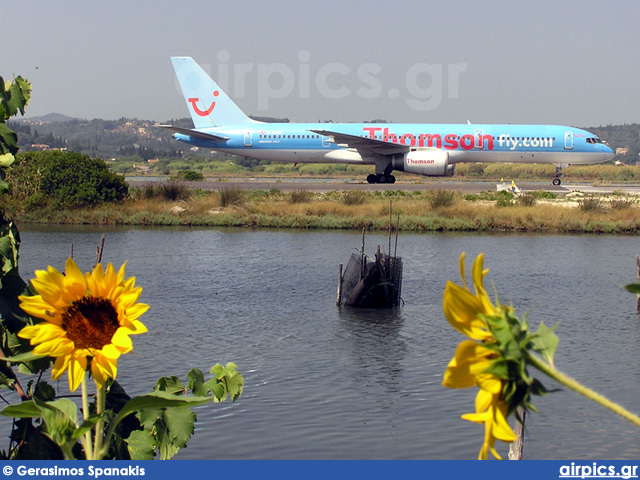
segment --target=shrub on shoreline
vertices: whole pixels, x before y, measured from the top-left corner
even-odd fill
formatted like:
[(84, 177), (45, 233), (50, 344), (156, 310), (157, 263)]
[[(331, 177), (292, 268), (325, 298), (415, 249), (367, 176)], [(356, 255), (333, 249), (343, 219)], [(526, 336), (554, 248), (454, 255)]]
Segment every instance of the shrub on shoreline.
[(17, 161), (8, 171), (7, 177), (10, 187), (11, 197), (27, 211), (44, 207), (55, 210), (95, 206), (106, 203), (119, 202), (125, 199), (128, 193), (128, 186), (123, 176), (110, 172), (104, 162), (99, 159), (93, 159), (88, 156), (73, 152), (50, 151), (30, 152), (17, 155)]

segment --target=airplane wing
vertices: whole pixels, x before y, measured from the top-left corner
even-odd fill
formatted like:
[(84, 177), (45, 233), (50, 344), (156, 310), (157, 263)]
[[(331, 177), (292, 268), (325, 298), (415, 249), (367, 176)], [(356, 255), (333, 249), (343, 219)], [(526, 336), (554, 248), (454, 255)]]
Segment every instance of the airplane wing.
[(324, 136), (331, 137), (331, 141), (343, 147), (356, 149), (360, 152), (365, 152), (369, 154), (386, 155), (390, 155), (409, 152), (410, 148), (409, 146), (372, 138), (348, 134), (326, 130), (310, 130)]
[(181, 134), (186, 135), (203, 140), (222, 142), (227, 140), (231, 137), (211, 134), (185, 128), (177, 127), (169, 125), (155, 125)]

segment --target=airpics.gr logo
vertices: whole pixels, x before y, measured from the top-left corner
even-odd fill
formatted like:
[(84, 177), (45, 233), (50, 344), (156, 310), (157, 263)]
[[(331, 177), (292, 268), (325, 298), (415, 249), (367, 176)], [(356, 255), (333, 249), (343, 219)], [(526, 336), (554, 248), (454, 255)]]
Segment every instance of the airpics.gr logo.
[[(198, 107), (197, 103), (201, 99), (193, 97), (195, 98), (189, 98), (188, 100), (196, 114), (204, 117), (210, 115), (215, 107), (216, 103), (214, 100), (211, 104), (206, 110), (202, 110)], [(219, 91), (213, 91), (213, 96), (215, 97), (219, 96)]]

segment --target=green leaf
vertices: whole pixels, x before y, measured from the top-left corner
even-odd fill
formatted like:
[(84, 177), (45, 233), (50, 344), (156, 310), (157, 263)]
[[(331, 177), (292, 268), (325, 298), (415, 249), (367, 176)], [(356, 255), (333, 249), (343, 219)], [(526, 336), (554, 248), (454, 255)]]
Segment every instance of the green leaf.
[(502, 379), (509, 380), (510, 376), (509, 375), (509, 366), (507, 361), (503, 359), (497, 359), (492, 361), (489, 367), (482, 372), (490, 374)]
[(22, 115), (24, 115), (24, 110), (30, 98), (31, 86), (29, 82), (19, 76), (14, 79), (14, 81), (9, 83), (8, 88), (5, 82), (5, 89), (0, 96), (1, 101), (4, 111), (5, 119), (12, 116), (16, 115), (19, 110)]
[(189, 407), (166, 408), (161, 421), (156, 423), (155, 428), (157, 444), (161, 459), (166, 460), (171, 458), (182, 448), (186, 447), (187, 443), (194, 431), (194, 424), (196, 420), (196, 416)]
[(37, 397), (40, 401), (50, 401), (55, 399), (55, 391), (53, 387), (45, 381), (40, 380), (35, 386), (35, 390), (33, 396)]
[(173, 394), (178, 394), (185, 393), (185, 389), (180, 379), (176, 375), (171, 377), (161, 377), (157, 382), (155, 388), (156, 391), (161, 391)]
[(184, 448), (194, 431), (194, 423), (196, 420), (196, 416), (189, 407), (178, 407), (176, 408), (170, 408), (165, 411), (164, 419), (168, 429), (171, 433), (171, 436), (174, 444), (180, 448)]
[(11, 405), (2, 410), (0, 414), (11, 417), (18, 418), (28, 418), (41, 417), (46, 426), (46, 435), (59, 446), (70, 445), (76, 442), (74, 436), (77, 429), (77, 407), (70, 399), (61, 399), (50, 402), (44, 402), (34, 399), (15, 405)]
[(224, 383), (215, 378), (211, 378), (205, 385), (205, 386), (213, 395), (216, 402), (225, 399), (227, 395), (226, 389)]
[(85, 420), (83, 422), (73, 433), (70, 439), (74, 442), (78, 440), (81, 436), (90, 431), (98, 422), (103, 416), (99, 415), (92, 415)]
[[(225, 401), (228, 392), (234, 402), (243, 392), (244, 381), (242, 375), (236, 371), (237, 365), (230, 361), (224, 368), (221, 364), (217, 364), (212, 367), (210, 373), (214, 373), (216, 376), (215, 380), (211, 379), (206, 385), (214, 394), (214, 402)], [(223, 387), (223, 391), (219, 395), (220, 389), (215, 387), (216, 384)]]
[(203, 372), (200, 369), (194, 368), (188, 372), (187, 377), (189, 378), (189, 382), (187, 388), (191, 390), (194, 395), (199, 396), (208, 396), (208, 390), (205, 385), (204, 376)]
[(159, 418), (162, 418), (164, 412), (164, 408), (146, 408), (139, 411), (137, 415), (139, 419), (140, 423), (145, 429), (147, 428), (151, 429)]
[(19, 404), (10, 405), (4, 408), (0, 413), (1, 414), (8, 417), (21, 418), (29, 418), (40, 417), (40, 410), (33, 400), (22, 402)]
[(14, 391), (14, 387), (16, 379), (15, 374), (9, 365), (5, 362), (0, 362), (0, 387), (9, 389)]
[(640, 284), (636, 283), (637, 284), (629, 284), (624, 287), (627, 290), (632, 293), (640, 294)]
[(554, 331), (558, 324), (551, 328), (545, 326), (544, 322), (541, 322), (537, 332), (532, 337), (533, 350), (537, 352), (552, 366), (554, 366), (554, 359), (553, 359), (559, 340)]
[(32, 86), (30, 82), (20, 76), (15, 78), (15, 83), (19, 89), (20, 93), (19, 95), (24, 100), (20, 109), (22, 115), (24, 115), (24, 108), (30, 100), (31, 96)]
[(154, 435), (156, 439), (157, 446), (161, 459), (171, 459), (180, 449), (173, 443), (169, 432), (164, 421), (164, 418), (160, 418), (156, 423), (153, 430)]
[(9, 357), (0, 357), (0, 360), (15, 363), (23, 363), (41, 359), (41, 358), (45, 358), (41, 355), (37, 355), (32, 352), (34, 351), (31, 351)]
[(0, 123), (0, 154), (5, 154), (9, 153), (15, 155), (18, 151), (18, 138), (16, 133), (7, 127), (4, 123)]
[(43, 408), (53, 409), (57, 410), (62, 413), (62, 415), (70, 419), (73, 424), (77, 426), (78, 424), (78, 408), (74, 402), (66, 398), (63, 398), (48, 402), (42, 402), (36, 399), (35, 400), (36, 404)]
[(137, 430), (132, 432), (126, 440), (128, 450), (132, 460), (153, 460), (156, 448), (156, 439), (150, 431), (144, 430)]
[(149, 408), (163, 408), (183, 406), (195, 406), (207, 403), (212, 400), (208, 397), (196, 397), (178, 396), (161, 391), (157, 391), (148, 394), (133, 398), (124, 406), (114, 420), (114, 425), (118, 423), (129, 414)]

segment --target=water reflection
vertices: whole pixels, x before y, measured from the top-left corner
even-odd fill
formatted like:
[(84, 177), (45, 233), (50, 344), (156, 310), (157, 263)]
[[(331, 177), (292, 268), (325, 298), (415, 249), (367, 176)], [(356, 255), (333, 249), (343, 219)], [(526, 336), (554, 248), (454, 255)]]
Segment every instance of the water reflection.
[(361, 309), (346, 307), (341, 307), (339, 314), (336, 336), (342, 340), (344, 346), (350, 354), (355, 369), (351, 373), (354, 381), (365, 382), (369, 386), (383, 386), (383, 392), (389, 400), (402, 390), (403, 360), (407, 351), (407, 345), (401, 335), (403, 320), (401, 308), (379, 309)]

